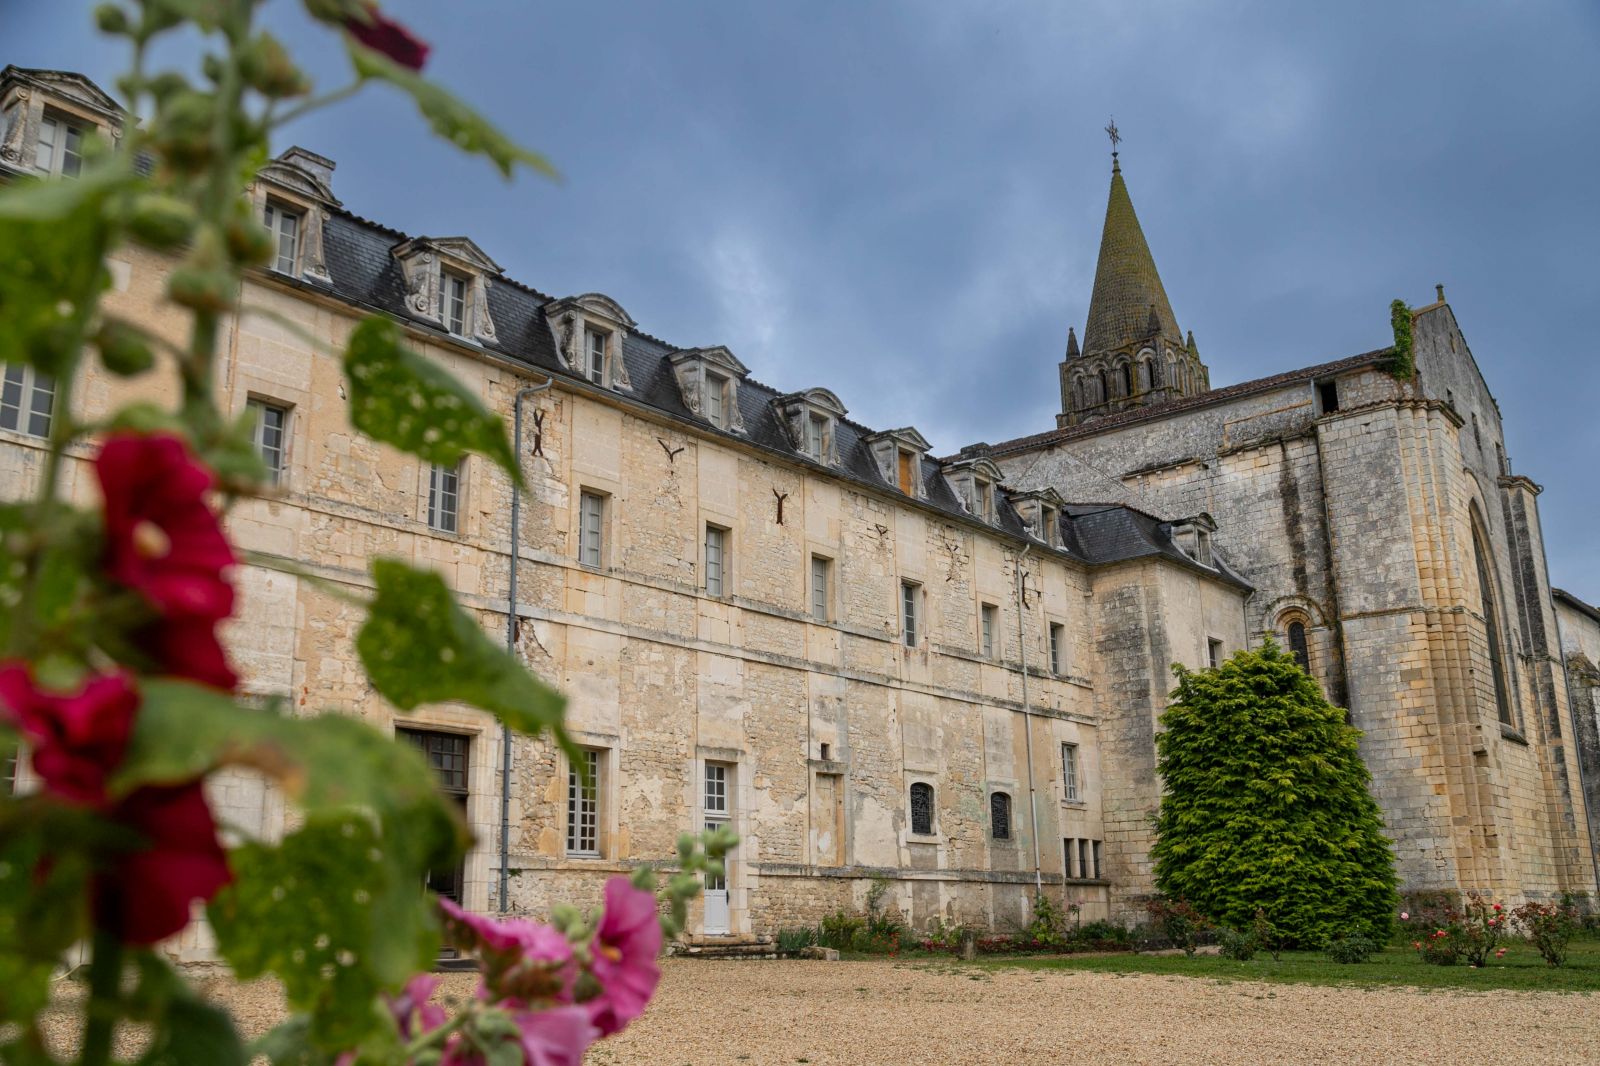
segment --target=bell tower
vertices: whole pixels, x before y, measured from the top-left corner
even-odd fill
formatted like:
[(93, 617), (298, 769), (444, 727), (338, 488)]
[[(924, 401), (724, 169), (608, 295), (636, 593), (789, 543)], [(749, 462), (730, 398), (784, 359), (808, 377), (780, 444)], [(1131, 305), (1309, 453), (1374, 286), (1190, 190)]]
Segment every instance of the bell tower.
[(1117, 146), (1121, 138), (1114, 122), (1106, 128), (1113, 144), (1111, 184), (1088, 317), (1081, 349), (1074, 332), (1070, 330), (1064, 362), (1060, 363), (1061, 413), (1057, 418), (1058, 428), (1077, 425), (1116, 412), (1200, 393), (1209, 389), (1209, 371), (1199, 358), (1192, 331), (1186, 336), (1180, 331), (1120, 170)]

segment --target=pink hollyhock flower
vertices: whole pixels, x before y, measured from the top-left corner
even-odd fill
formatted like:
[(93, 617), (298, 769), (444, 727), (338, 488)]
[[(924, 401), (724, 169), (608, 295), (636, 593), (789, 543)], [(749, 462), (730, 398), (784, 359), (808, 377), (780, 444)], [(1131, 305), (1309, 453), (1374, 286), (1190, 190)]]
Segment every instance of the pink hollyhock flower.
[(1417, 941), (1413, 943), (1413, 948), (1420, 950), (1422, 946), (1421, 941)]
[(192, 901), (207, 901), (232, 879), (200, 781), (176, 786), (139, 788), (108, 811), (108, 816), (130, 831), (139, 845), (115, 857), (94, 885), (99, 923), (133, 944), (154, 944), (188, 925)]
[(1400, 912), (1400, 918), (1402, 921), (1409, 920), (1409, 913), (1405, 911)]
[(659, 981), (660, 973), (657, 957), (661, 948), (662, 938), (654, 893), (633, 887), (626, 877), (613, 877), (606, 883), (604, 911), (592, 944), (593, 961), (591, 971), (603, 991), (584, 1004), (603, 1037), (620, 1031), (643, 1012)]
[(412, 977), (398, 995), (386, 997), (390, 1009), (404, 1038), (410, 1040), (443, 1024), (448, 1020), (448, 1014), (444, 1007), (429, 1001), (442, 979), (433, 974), (423, 973)]
[(183, 441), (169, 434), (142, 436), (124, 434), (107, 439), (95, 463), (105, 503), (106, 570), (113, 579), (140, 592), (162, 617), (139, 636), (143, 645), (169, 673), (231, 690), (236, 681), (214, 632), (215, 623), (232, 614), (235, 590), (223, 574), (237, 559), (204, 495), (215, 485), (213, 474), (190, 454)]
[(559, 931), (547, 925), (520, 918), (497, 921), (471, 913), (447, 899), (439, 899), (451, 943), (478, 956), (483, 963), (484, 979), (481, 999), (512, 999), (519, 1005), (549, 1000), (570, 1004), (577, 975), (571, 945)]
[(525, 1062), (529, 1066), (580, 1066), (586, 1049), (602, 1035), (584, 1007), (564, 1006), (542, 1011), (518, 1014), (514, 1016), (519, 1026)]
[(120, 672), (89, 677), (75, 694), (55, 694), (38, 689), (26, 664), (12, 661), (0, 668), (0, 708), (31, 742), (31, 761), (47, 791), (69, 801), (99, 807), (107, 802), (105, 782), (124, 757), (140, 697), (128, 675)]
[(421, 71), (431, 47), (416, 37), (403, 25), (385, 16), (374, 2), (365, 4), (366, 18), (352, 16), (343, 21), (344, 28), (362, 45), (386, 56), (398, 64), (414, 71)]

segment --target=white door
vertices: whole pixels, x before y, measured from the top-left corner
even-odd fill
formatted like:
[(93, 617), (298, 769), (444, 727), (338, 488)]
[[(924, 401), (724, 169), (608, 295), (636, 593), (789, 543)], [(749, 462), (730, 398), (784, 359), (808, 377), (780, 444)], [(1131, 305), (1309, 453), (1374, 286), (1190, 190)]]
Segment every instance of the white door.
[[(729, 800), (729, 777), (727, 764), (705, 763), (705, 828), (709, 831), (721, 828), (728, 824), (731, 814)], [(708, 935), (727, 934), (730, 930), (728, 880), (726, 871), (721, 877), (706, 876), (704, 880), (704, 933)], [(724, 856), (724, 867), (731, 866), (731, 856)]]

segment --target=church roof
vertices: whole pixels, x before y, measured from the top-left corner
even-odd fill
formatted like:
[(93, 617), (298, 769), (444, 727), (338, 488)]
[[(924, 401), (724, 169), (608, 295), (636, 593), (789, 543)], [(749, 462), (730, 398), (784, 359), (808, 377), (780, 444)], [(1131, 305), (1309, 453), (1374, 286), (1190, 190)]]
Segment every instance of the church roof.
[(1084, 354), (1116, 349), (1150, 336), (1153, 317), (1159, 324), (1161, 333), (1181, 341), (1181, 334), (1114, 155), (1111, 185), (1083, 346)]

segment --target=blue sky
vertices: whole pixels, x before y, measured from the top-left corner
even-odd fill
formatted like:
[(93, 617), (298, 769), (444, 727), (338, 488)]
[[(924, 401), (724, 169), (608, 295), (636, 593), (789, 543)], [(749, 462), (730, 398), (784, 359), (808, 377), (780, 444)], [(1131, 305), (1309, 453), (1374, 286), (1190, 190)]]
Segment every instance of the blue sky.
[[(827, 385), (869, 426), (916, 425), (941, 452), (1051, 428), (1058, 401), (1055, 373), (1069, 325), (1083, 329), (1109, 175), (1104, 124), (1113, 113), (1123, 133), (1123, 169), (1181, 327), (1192, 330), (1219, 386), (1386, 345), (1390, 299), (1426, 304), (1441, 281), (1503, 412), (1513, 465), (1548, 488), (1540, 499), (1553, 582), (1600, 602), (1600, 528), (1596, 241), (1600, 228), (1600, 6), (1590, 2), (1344, 4), (1047, 2), (551, 4), (391, 0), (384, 6), (436, 46), (428, 70), (562, 168), (561, 185), (526, 176), (511, 184), (431, 138), (404, 100), (381, 88), (294, 126), (283, 137), (337, 159), (336, 192), (352, 210), (414, 234), (469, 234), (517, 278), (556, 296), (598, 290), (617, 298), (648, 332), (680, 345), (728, 344), (761, 380), (786, 388)], [(108, 86), (124, 55), (89, 29), (91, 4), (0, 0), (0, 62), (81, 70)], [(266, 16), (327, 89), (343, 82), (339, 47), (286, 0), (271, 0)]]

